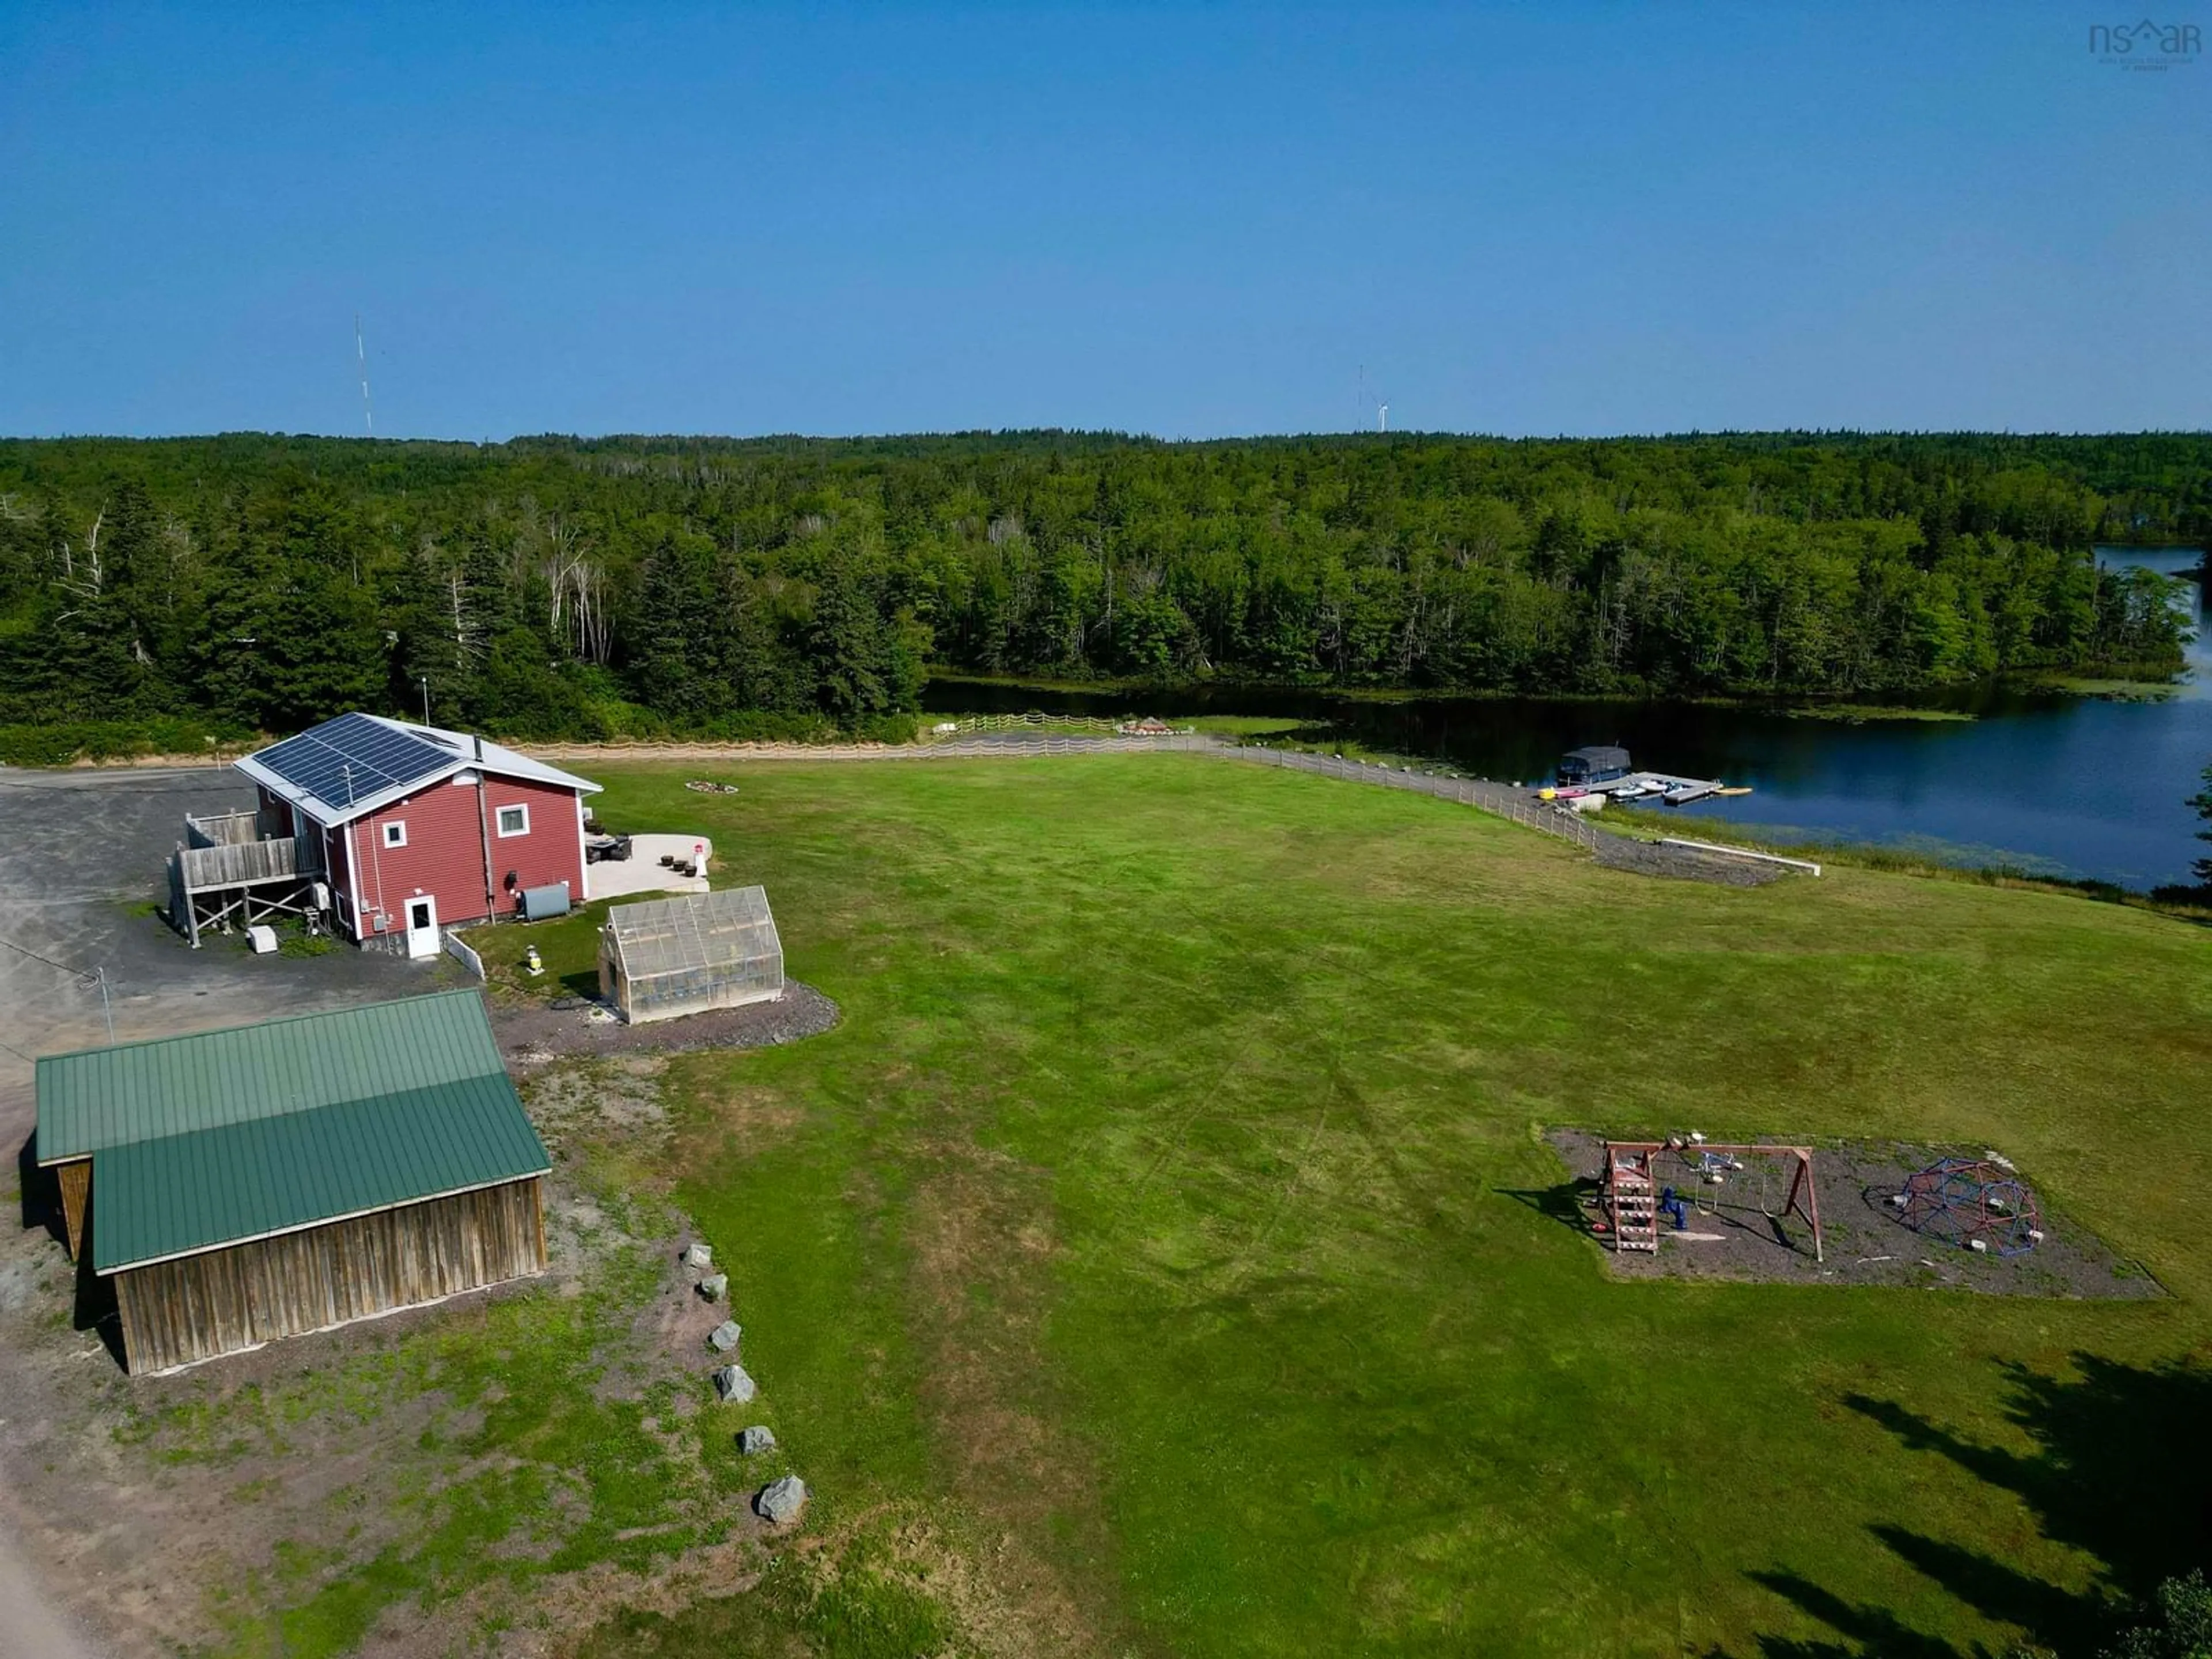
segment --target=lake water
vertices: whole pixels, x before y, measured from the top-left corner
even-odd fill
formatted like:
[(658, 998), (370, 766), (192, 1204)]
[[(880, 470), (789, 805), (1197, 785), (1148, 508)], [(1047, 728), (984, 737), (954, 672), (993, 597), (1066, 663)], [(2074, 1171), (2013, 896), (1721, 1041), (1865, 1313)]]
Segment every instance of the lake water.
[[(1205, 687), (1158, 694), (1062, 692), (934, 682), (924, 700), (933, 712), (1210, 713), (1273, 715), (1326, 725), (1370, 747), (1446, 760), (1483, 776), (1532, 780), (1545, 776), (1564, 750), (1593, 742), (1625, 744), (1639, 766), (1752, 786), (1753, 795), (1678, 809), (1686, 829), (1702, 817), (1759, 825), (1777, 840), (1850, 841), (2057, 876), (2094, 878), (2137, 889), (2190, 881), (2192, 860), (2212, 850), (2193, 838), (2200, 822), (2185, 803), (2212, 757), (2212, 641), (2204, 635), (2202, 581), (2176, 586), (2199, 629), (2185, 678), (2166, 701), (2130, 704), (2006, 686), (1977, 687), (1954, 705), (1978, 715), (1972, 721), (1832, 721), (1755, 708), (1638, 702), (1432, 698), (1376, 703), (1299, 690)], [(2197, 568), (2206, 555), (2197, 549), (2100, 549), (2106, 562), (2141, 564), (2175, 574)]]

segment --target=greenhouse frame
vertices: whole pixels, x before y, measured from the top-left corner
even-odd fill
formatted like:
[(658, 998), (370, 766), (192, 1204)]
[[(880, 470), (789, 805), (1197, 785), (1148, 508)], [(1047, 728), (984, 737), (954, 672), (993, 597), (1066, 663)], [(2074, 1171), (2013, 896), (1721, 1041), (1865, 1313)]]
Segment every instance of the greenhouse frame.
[(600, 935), (599, 974), (602, 997), (629, 1024), (641, 1024), (780, 998), (783, 989), (783, 959), (780, 937), (763, 888), (756, 884), (617, 906), (611, 909)]

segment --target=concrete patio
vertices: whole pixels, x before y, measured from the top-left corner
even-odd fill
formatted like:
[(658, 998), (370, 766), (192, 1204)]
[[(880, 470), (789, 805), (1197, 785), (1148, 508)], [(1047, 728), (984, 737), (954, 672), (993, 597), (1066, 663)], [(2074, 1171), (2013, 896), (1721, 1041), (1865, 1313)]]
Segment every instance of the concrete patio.
[(628, 860), (592, 863), (586, 868), (586, 901), (649, 894), (705, 892), (710, 884), (705, 874), (691, 878), (660, 863), (663, 855), (671, 855), (689, 863), (696, 849), (703, 848), (710, 869), (714, 846), (707, 836), (679, 834), (635, 834), (631, 836), (632, 855)]

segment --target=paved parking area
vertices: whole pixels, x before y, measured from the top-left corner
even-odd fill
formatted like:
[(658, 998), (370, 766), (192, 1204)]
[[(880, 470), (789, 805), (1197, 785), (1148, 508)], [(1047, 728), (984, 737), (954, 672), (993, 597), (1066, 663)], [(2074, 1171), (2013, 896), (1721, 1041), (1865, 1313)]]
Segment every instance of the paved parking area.
[(32, 1128), (31, 1061), (37, 1055), (104, 1042), (108, 1026), (94, 970), (104, 972), (118, 1040), (169, 1035), (429, 990), (451, 971), (438, 962), (410, 963), (343, 946), (316, 957), (253, 957), (238, 936), (213, 936), (196, 952), (152, 908), (167, 902), (166, 857), (183, 835), (183, 816), (252, 806), (252, 790), (234, 770), (0, 770), (0, 1141), (13, 1153)]

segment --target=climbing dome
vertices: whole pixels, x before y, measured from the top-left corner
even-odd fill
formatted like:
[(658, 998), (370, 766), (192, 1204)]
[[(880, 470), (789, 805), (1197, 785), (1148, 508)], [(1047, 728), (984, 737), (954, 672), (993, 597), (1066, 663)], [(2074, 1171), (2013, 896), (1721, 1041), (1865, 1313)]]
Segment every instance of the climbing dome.
[(599, 941), (599, 974), (602, 995), (628, 1023), (640, 1024), (778, 998), (783, 990), (783, 960), (779, 934), (763, 887), (755, 885), (622, 905), (611, 909)]
[(2009, 1256), (2032, 1249), (2043, 1237), (2041, 1218), (2033, 1190), (2008, 1166), (1990, 1160), (1946, 1158), (1908, 1176), (1905, 1188), (1891, 1200), (1906, 1225), (1921, 1233), (1964, 1248)]

